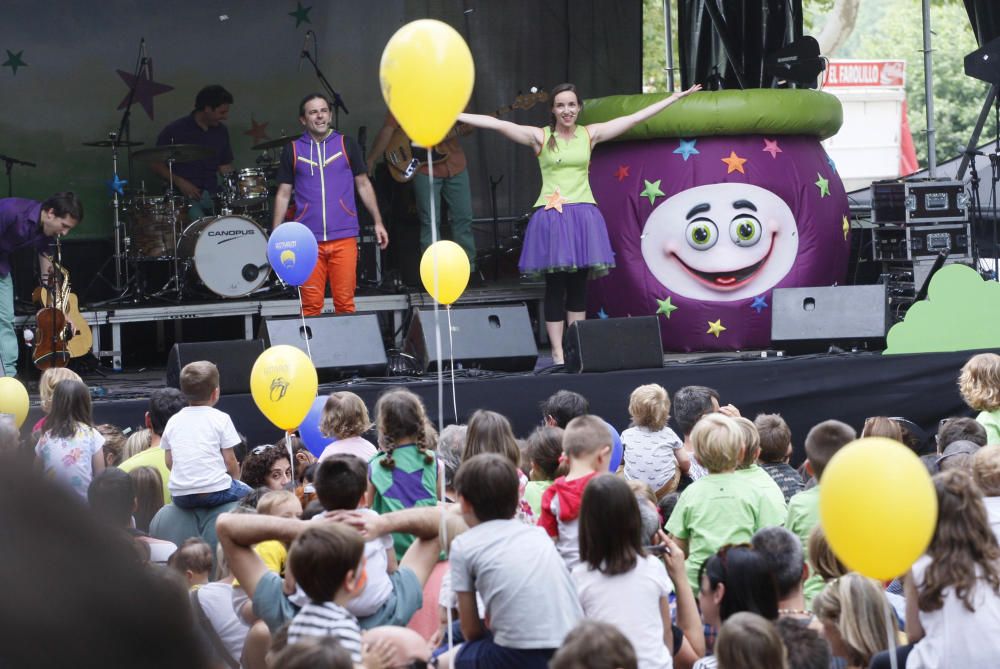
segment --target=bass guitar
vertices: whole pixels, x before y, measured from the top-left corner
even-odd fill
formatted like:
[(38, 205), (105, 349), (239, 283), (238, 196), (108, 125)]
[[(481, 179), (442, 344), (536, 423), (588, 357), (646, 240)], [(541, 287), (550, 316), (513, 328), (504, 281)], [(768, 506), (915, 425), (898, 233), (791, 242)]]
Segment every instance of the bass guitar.
[[(393, 179), (400, 183), (406, 183), (412, 180), (420, 168), (428, 163), (427, 149), (413, 145), (412, 141), (401, 127), (397, 127), (390, 139), (384, 157)], [(491, 116), (498, 117), (517, 109), (526, 110), (549, 99), (549, 94), (543, 90), (534, 93), (517, 96), (511, 104), (494, 111)], [(443, 141), (470, 134), (474, 127), (458, 123), (448, 132)], [(434, 146), (430, 155), (435, 164), (447, 159), (447, 153), (438, 152)]]

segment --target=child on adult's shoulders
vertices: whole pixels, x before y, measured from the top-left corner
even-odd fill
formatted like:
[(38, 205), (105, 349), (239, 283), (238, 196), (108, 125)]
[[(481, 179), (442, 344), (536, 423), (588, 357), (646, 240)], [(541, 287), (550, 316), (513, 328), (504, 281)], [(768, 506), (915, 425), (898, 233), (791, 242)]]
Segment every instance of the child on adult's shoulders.
[(622, 432), (621, 437), (624, 450), (624, 475), (626, 479), (643, 481), (651, 488), (658, 499), (676, 490), (682, 474), (689, 471), (691, 464), (681, 439), (667, 426), (671, 405), (666, 389), (656, 383), (638, 386), (631, 394), (628, 409), (633, 425)]
[(189, 404), (168, 419), (160, 444), (165, 452), (166, 465), (171, 471), (169, 487), (175, 506), (186, 509), (214, 507), (241, 499), (251, 492), (251, 488), (240, 480), (240, 466), (233, 449), (243, 442), (229, 415), (213, 407), (220, 399), (219, 372), (213, 362), (197, 361), (185, 365), (180, 374), (180, 387)]

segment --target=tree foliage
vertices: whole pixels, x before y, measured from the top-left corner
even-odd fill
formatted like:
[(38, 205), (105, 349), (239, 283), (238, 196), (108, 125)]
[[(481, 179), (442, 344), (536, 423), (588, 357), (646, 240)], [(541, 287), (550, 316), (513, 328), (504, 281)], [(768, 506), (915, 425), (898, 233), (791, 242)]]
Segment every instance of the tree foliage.
[[(978, 48), (962, 0), (931, 0), (934, 114), (938, 163), (951, 158), (968, 141), (989, 88), (987, 84), (966, 76), (963, 67), (964, 55)], [(902, 59), (906, 61), (908, 118), (921, 165), (927, 165), (927, 130), (922, 47), (923, 34), (921, 4), (919, 0), (863, 0), (856, 29), (838, 53), (828, 55), (838, 58), (874, 59)], [(644, 16), (643, 45), (643, 81), (645, 92), (666, 91), (664, 40), (663, 0), (643, 0)], [(804, 24), (806, 34), (817, 34), (822, 27), (824, 18), (833, 6), (833, 0), (804, 0)], [(676, 0), (668, 0), (673, 13), (671, 24), (676, 35)], [(994, 127), (988, 123), (983, 140), (988, 139)], [(675, 68), (678, 63), (675, 38), (673, 42)], [(675, 74), (675, 86), (680, 87), (679, 76)]]

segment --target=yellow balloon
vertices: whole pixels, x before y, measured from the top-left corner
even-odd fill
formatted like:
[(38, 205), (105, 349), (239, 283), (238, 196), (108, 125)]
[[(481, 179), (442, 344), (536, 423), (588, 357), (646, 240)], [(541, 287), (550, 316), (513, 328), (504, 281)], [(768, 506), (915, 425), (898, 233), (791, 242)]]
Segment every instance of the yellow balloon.
[(317, 394), (318, 382), (316, 369), (306, 353), (291, 345), (275, 345), (264, 351), (257, 359), (252, 369), (250, 380), (252, 396), (259, 409), (274, 425), (283, 430), (291, 430), (300, 425), (310, 409)]
[[(448, 240), (442, 240), (428, 247), (422, 257), (420, 265), (420, 276), (426, 291), (441, 304), (452, 304), (462, 295), (469, 281), (471, 266), (465, 251), (456, 243)], [(437, 274), (437, 282), (435, 285), (435, 270)]]
[(442, 141), (468, 103), (474, 83), (474, 65), (470, 51), (460, 34), (447, 24), (433, 19), (422, 19), (406, 24), (393, 35), (384, 49), (380, 66), (380, 81), (383, 96), (389, 108), (404, 130), (415, 143), (424, 147), (431, 147)]
[(821, 523), (833, 551), (848, 568), (875, 579), (890, 580), (905, 573), (930, 544), (937, 522), (937, 496), (929, 474), (920, 459), (906, 446), (887, 438), (871, 437), (854, 441), (838, 451), (822, 473), (819, 504)]
[(0, 382), (0, 413), (13, 414), (16, 426), (20, 428), (26, 419), (29, 411), (29, 397), (27, 391), (21, 382), (12, 377), (1, 377)]

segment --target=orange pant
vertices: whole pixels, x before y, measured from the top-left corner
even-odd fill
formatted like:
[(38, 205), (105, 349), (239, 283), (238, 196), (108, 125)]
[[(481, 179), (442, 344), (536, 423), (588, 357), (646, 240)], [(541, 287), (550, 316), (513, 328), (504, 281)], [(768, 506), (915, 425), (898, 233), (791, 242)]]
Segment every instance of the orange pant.
[(304, 314), (308, 316), (321, 314), (323, 307), (326, 283), (329, 283), (336, 313), (351, 313), (355, 312), (354, 295), (356, 284), (357, 240), (353, 237), (318, 243), (318, 258), (312, 274), (301, 287), (301, 296)]

